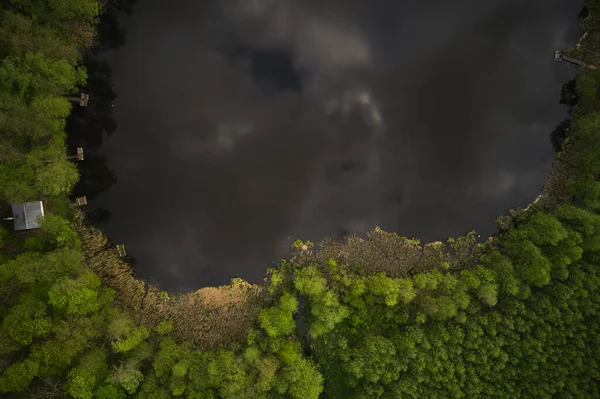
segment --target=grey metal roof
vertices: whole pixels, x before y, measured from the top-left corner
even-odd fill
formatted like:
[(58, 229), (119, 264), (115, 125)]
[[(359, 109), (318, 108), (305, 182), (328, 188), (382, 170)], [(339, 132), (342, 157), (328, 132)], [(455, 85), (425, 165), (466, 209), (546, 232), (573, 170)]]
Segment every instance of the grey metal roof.
[(39, 200), (34, 202), (29, 202), (22, 204), (12, 204), (12, 211), (13, 215), (14, 229), (18, 231), (32, 229), (41, 227), (39, 217), (44, 215), (43, 203)]

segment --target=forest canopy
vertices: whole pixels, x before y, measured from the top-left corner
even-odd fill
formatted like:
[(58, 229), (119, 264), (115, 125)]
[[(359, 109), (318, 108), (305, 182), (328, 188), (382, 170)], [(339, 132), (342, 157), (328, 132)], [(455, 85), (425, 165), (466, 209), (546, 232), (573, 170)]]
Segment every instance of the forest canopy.
[[(303, 398), (600, 398), (600, 119), (600, 72), (582, 69), (574, 80), (567, 83), (569, 116), (551, 135), (557, 156), (542, 195), (528, 207), (498, 218), (498, 233), (482, 244), (475, 244), (475, 233), (445, 241), (425, 244), (376, 229), (367, 238), (347, 237), (342, 241), (325, 240), (318, 248), (309, 242), (296, 241), (294, 256), (268, 271), (264, 284), (254, 286), (236, 278), (226, 287), (207, 287), (185, 295), (172, 295), (138, 279), (129, 264), (105, 235), (89, 225), (82, 213), (69, 206), (80, 172), (66, 154), (70, 133), (65, 120), (75, 110), (66, 97), (79, 92), (93, 75), (95, 88), (108, 88), (110, 72), (94, 63), (94, 75), (83, 66), (83, 54), (95, 48), (123, 43), (114, 15), (132, 5), (130, 0), (7, 0), (0, 15), (0, 204), (5, 214), (13, 203), (42, 200), (46, 209), (40, 229), (28, 234), (15, 234), (7, 223), (0, 225), (0, 393), (9, 398)], [(591, 64), (600, 59), (600, 0), (587, 0), (584, 38), (570, 53)], [(89, 117), (97, 125), (107, 114), (97, 112)], [(116, 36), (105, 37), (110, 26)]]

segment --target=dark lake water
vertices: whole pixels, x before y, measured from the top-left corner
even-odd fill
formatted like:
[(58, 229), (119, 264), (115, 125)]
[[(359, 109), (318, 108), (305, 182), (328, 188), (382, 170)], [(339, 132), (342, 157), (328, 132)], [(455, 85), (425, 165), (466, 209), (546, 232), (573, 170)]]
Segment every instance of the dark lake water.
[(485, 236), (495, 232), (495, 217), (534, 200), (544, 183), (554, 154), (548, 137), (554, 126), (566, 118), (566, 108), (559, 104), (561, 86), (574, 75), (574, 67), (553, 61), (553, 51), (575, 45), (581, 33), (577, 16), (583, 2), (566, 0), (500, 1), (343, 1), (291, 0), (139, 1), (132, 15), (121, 20), (127, 31), (125, 46), (105, 55), (113, 70), (117, 130), (102, 147), (118, 181), (92, 204), (112, 211), (111, 221), (102, 227), (136, 259), (137, 274), (173, 291), (186, 291), (205, 285), (227, 284), (234, 276), (261, 283), (267, 267), (283, 255), (295, 237), (317, 242), (327, 236), (349, 233), (363, 234), (375, 226), (426, 242), (463, 234), (472, 229)]

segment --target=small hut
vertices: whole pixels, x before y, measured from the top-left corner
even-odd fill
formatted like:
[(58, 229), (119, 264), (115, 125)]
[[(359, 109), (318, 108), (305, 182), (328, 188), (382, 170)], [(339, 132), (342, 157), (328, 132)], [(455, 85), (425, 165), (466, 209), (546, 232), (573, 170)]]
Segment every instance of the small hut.
[(19, 204), (12, 204), (12, 211), (13, 217), (8, 219), (12, 219), (14, 224), (14, 229), (17, 231), (29, 230), (39, 228), (41, 227), (40, 221), (40, 217), (44, 216), (44, 210), (42, 201), (35, 201)]

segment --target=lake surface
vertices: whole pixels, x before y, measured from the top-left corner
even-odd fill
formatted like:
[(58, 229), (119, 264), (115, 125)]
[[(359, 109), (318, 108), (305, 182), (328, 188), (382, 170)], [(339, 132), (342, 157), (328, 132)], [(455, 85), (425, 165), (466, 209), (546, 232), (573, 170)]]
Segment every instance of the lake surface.
[(135, 258), (137, 275), (178, 293), (208, 285), (226, 284), (233, 276), (260, 283), (271, 263), (282, 256), (295, 237), (316, 242), (327, 236), (349, 233), (363, 234), (375, 226), (426, 242), (463, 234), (475, 228), (483, 237), (495, 232), (495, 217), (532, 201), (540, 191), (554, 156), (548, 137), (554, 126), (566, 118), (566, 108), (559, 104), (561, 86), (576, 73), (572, 66), (553, 61), (553, 51), (575, 45), (581, 33), (577, 16), (584, 2), (561, 0), (509, 1), (337, 1), (295, 0), (139, 1), (132, 15), (122, 20), (127, 33), (125, 46), (105, 55), (113, 69), (114, 87), (119, 96), (115, 103), (116, 133), (106, 140), (102, 149), (119, 181), (93, 204), (112, 211), (112, 219), (103, 229)]

